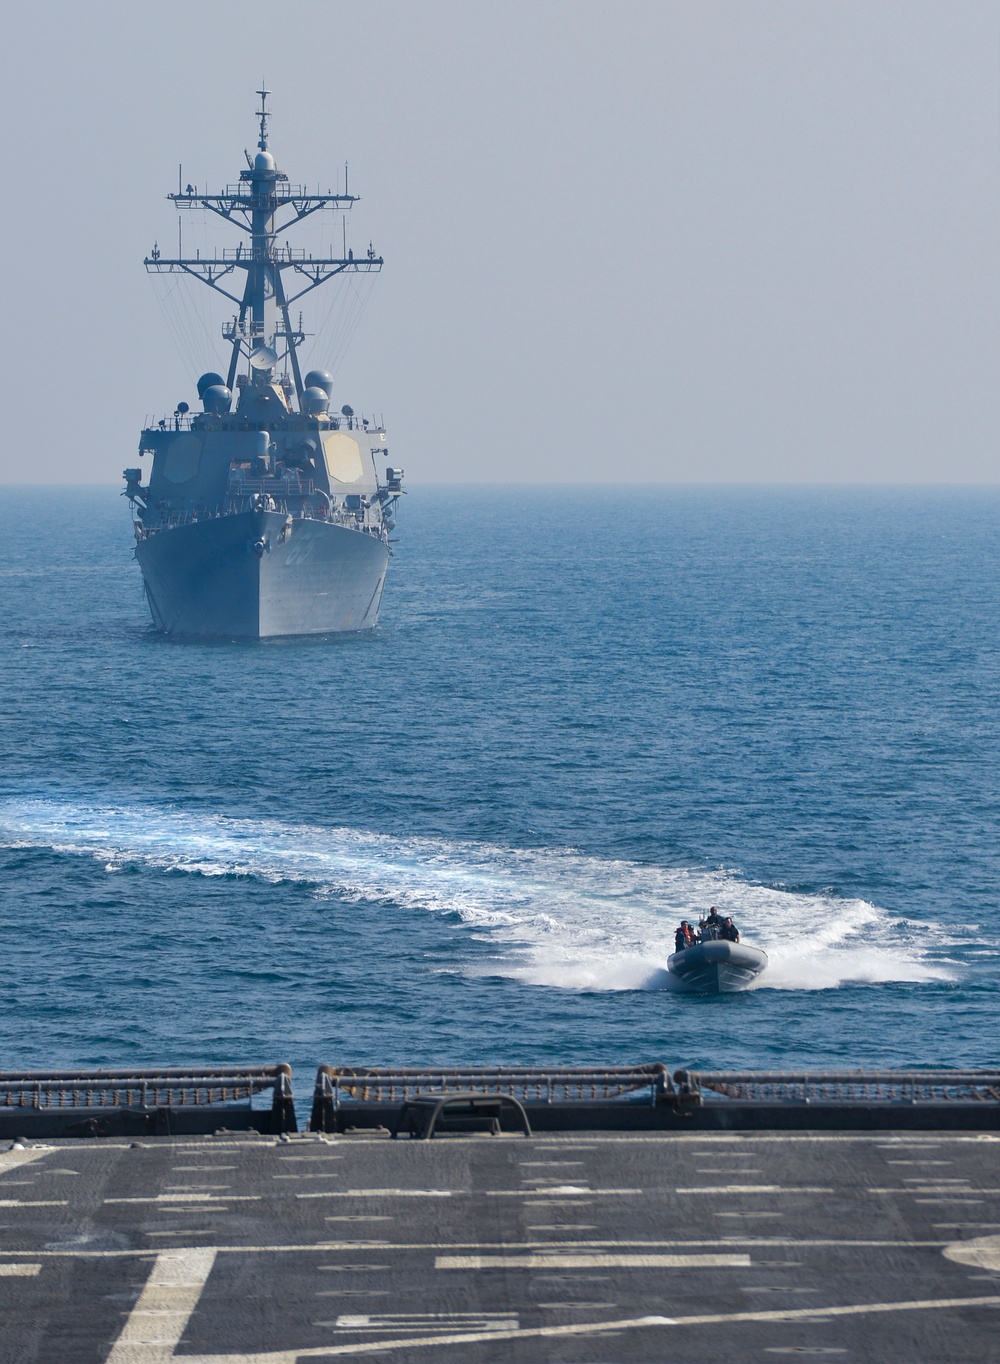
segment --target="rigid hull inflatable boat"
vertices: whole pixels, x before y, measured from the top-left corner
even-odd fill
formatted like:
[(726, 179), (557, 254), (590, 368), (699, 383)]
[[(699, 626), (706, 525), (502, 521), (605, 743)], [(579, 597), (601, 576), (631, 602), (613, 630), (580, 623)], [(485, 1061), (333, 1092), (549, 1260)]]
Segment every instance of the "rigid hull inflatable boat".
[(747, 989), (768, 965), (768, 956), (763, 950), (747, 945), (722, 939), (713, 939), (675, 953), (668, 959), (667, 966), (669, 973), (680, 981), (684, 990), (699, 993), (732, 993)]

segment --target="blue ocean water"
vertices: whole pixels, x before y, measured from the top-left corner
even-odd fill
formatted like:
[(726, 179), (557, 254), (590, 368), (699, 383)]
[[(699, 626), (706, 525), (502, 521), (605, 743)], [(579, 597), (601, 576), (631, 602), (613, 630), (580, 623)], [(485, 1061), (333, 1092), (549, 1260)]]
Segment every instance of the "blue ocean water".
[[(997, 634), (1000, 490), (416, 488), (406, 497), (379, 630), (367, 636), (261, 643), (172, 643), (153, 634), (132, 555), (129, 515), (116, 489), (7, 489), (0, 505), (0, 685), (0, 1004), (4, 1068), (289, 1060), (306, 1087), (317, 1064), (644, 1061), (729, 1067), (996, 1064), (1000, 790), (1000, 675)], [(706, 1000), (669, 992), (663, 968), (679, 917), (699, 916), (714, 903), (772, 956), (760, 989)]]

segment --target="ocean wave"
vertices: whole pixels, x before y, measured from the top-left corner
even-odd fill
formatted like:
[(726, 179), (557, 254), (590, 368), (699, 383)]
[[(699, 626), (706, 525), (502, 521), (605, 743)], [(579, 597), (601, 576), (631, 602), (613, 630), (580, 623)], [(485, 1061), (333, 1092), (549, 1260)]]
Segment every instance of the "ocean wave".
[(135, 866), (207, 877), (247, 877), (270, 883), (294, 882), (310, 886), (318, 897), (388, 905), (453, 920), (488, 946), (463, 968), (469, 972), (500, 975), (532, 985), (599, 991), (670, 989), (664, 967), (679, 918), (699, 919), (711, 904), (734, 917), (746, 937), (769, 952), (770, 966), (759, 987), (792, 990), (829, 989), (852, 983), (948, 980), (956, 967), (942, 958), (940, 929), (904, 921), (866, 900), (842, 898), (833, 892), (809, 894), (755, 884), (733, 871), (663, 867), (583, 855), (571, 849), (517, 849), (493, 844), (392, 836), (357, 829), (232, 818), (152, 807), (103, 805), (50, 799), (0, 800), (0, 841), (9, 847), (40, 848), (98, 860), (110, 875)]

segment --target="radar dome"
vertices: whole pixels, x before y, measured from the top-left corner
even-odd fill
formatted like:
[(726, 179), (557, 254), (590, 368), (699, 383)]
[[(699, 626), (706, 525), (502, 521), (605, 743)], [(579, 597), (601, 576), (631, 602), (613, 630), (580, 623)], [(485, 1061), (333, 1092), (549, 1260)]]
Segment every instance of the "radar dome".
[(231, 391), (222, 383), (209, 386), (202, 395), (202, 400), (206, 412), (222, 415), (229, 412), (232, 400)]
[(268, 151), (259, 151), (256, 155), (254, 161), (254, 169), (257, 171), (273, 171), (275, 168), (275, 162), (273, 157)]
[(317, 415), (327, 412), (329, 403), (329, 396), (323, 388), (316, 386), (309, 386), (304, 391), (302, 401), (303, 410), (310, 415)]
[(222, 376), (213, 372), (209, 372), (204, 374), (198, 379), (197, 388), (199, 399), (203, 399), (206, 391), (213, 386), (225, 386), (225, 382)]
[(314, 370), (307, 373), (305, 377), (305, 388), (320, 388), (327, 394), (328, 398), (332, 398), (334, 383), (332, 375), (328, 371)]

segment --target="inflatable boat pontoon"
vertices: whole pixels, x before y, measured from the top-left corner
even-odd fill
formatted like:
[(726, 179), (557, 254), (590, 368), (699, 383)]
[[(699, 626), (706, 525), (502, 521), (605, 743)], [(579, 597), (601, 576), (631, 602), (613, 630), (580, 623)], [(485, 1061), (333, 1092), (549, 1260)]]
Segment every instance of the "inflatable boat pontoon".
[(732, 993), (747, 989), (767, 966), (769, 958), (763, 950), (748, 945), (715, 938), (671, 955), (667, 962), (668, 971), (681, 982), (685, 990), (701, 993)]

